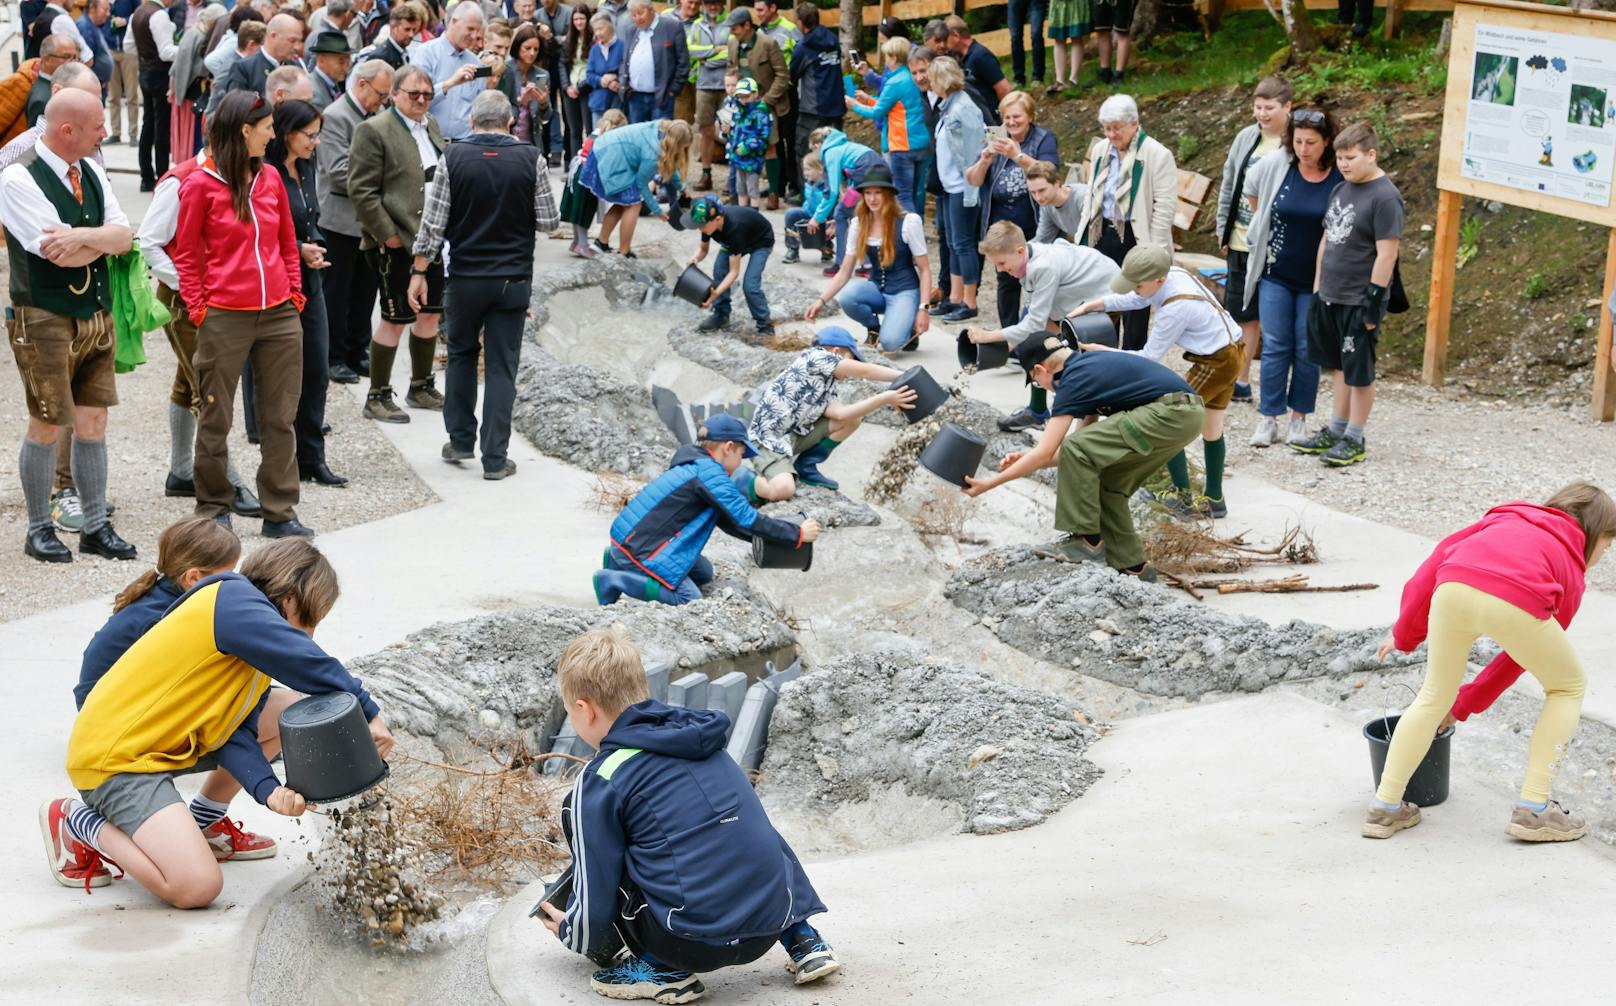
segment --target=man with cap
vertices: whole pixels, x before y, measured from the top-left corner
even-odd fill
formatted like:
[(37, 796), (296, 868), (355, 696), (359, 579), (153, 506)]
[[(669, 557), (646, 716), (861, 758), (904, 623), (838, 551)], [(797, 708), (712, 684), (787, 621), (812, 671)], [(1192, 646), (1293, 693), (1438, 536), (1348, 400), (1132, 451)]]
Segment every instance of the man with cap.
[[(1118, 570), (1153, 582), (1156, 572), (1147, 562), (1129, 509), (1129, 498), (1142, 484), (1199, 433), (1204, 414), (1201, 400), (1179, 376), (1165, 366), (1133, 354), (1075, 350), (1056, 335), (1025, 338), (1011, 353), (1033, 382), (1055, 394), (1041, 439), (1028, 451), (1006, 454), (998, 474), (984, 479), (967, 475), (965, 494), (972, 497), (1046, 467), (1057, 467), (1056, 528), (1066, 534), (1054, 547), (1068, 559), (1104, 562)], [(1075, 419), (1078, 432), (1066, 437)]]
[(314, 67), (311, 76), (313, 88), (313, 105), (322, 112), (344, 93), (352, 55), (352, 49), (345, 35), (339, 31), (325, 31), (316, 36), (312, 48)]
[(711, 240), (716, 240), (720, 248), (714, 271), (716, 282), (703, 306), (712, 311), (697, 327), (699, 331), (716, 331), (728, 327), (731, 308), (731, 289), (742, 276), (742, 260), (746, 259), (745, 276), (740, 285), (760, 336), (774, 334), (769, 307), (762, 285), (763, 271), (774, 245), (774, 230), (766, 217), (755, 209), (742, 206), (725, 206), (711, 195), (698, 198), (686, 215), (685, 225), (700, 230), (700, 246), (687, 265), (696, 266), (706, 258)]
[[(1181, 451), (1167, 463), (1176, 493), (1163, 503), (1177, 518), (1224, 517), (1228, 514), (1222, 487), (1225, 455), (1224, 420), (1243, 362), (1242, 334), (1237, 322), (1191, 272), (1173, 265), (1171, 251), (1164, 246), (1146, 243), (1135, 246), (1126, 256), (1120, 273), (1110, 282), (1113, 295), (1089, 301), (1070, 313), (1070, 317), (1095, 312), (1124, 312), (1153, 308), (1152, 320), (1147, 342), (1140, 350), (1121, 351), (1159, 362), (1176, 343), (1183, 349), (1184, 359), (1192, 364), (1185, 380), (1204, 401), (1205, 417), (1202, 432), (1206, 475), (1204, 494), (1192, 494), (1187, 458)], [(1085, 350), (1107, 350), (1111, 347), (1084, 345)]]
[(836, 384), (842, 378), (860, 378), (885, 384), (901, 376), (900, 370), (865, 361), (853, 337), (841, 326), (829, 326), (819, 332), (814, 342), (762, 390), (751, 421), (750, 436), (760, 447), (750, 472), (740, 472), (735, 479), (752, 500), (786, 500), (795, 496), (797, 480), (835, 491), (840, 485), (817, 469), (820, 464), (858, 429), (865, 416), (888, 404), (903, 411), (912, 408), (917, 394), (912, 388), (889, 389), (852, 404), (836, 402)]
[(667, 470), (636, 494), (614, 521), (603, 569), (593, 575), (597, 603), (606, 607), (624, 596), (678, 606), (701, 598), (700, 587), (713, 579), (712, 563), (700, 555), (715, 527), (746, 541), (755, 536), (796, 547), (816, 540), (822, 528), (814, 518), (799, 524), (761, 515), (732, 481), (744, 460), (757, 454), (741, 421), (723, 414), (709, 417), (696, 433), (696, 442), (677, 449)]

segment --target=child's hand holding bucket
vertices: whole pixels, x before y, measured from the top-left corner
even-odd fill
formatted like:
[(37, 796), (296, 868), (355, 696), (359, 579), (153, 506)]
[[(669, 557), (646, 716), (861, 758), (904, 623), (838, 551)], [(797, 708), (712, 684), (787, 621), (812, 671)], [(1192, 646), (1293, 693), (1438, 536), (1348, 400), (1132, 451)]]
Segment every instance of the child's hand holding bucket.
[(395, 741), (380, 715), (369, 721), (369, 731), (372, 739), (375, 743), (379, 754), (384, 759), (389, 755), (394, 745)]
[(267, 801), (267, 806), (274, 812), (283, 816), (298, 817), (302, 815), (306, 809), (311, 809), (312, 805), (308, 804), (304, 796), (285, 786), (278, 786), (270, 795)]

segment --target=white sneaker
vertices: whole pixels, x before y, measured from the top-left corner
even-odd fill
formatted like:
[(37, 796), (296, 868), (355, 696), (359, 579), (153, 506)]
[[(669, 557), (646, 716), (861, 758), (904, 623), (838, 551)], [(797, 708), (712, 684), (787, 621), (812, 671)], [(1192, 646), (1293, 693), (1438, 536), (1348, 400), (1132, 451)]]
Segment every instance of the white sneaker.
[(1293, 416), (1289, 422), (1286, 443), (1291, 445), (1304, 443), (1310, 439), (1305, 418)]
[(1263, 416), (1257, 425), (1250, 441), (1251, 446), (1262, 448), (1270, 446), (1280, 441), (1277, 420), (1273, 417)]

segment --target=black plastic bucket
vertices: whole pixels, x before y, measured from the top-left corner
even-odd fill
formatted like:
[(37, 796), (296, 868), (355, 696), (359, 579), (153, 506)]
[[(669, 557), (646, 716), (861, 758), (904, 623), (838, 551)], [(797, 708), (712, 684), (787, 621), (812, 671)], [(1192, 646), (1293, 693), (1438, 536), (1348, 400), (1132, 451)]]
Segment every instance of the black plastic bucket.
[(890, 388), (895, 389), (910, 387), (916, 391), (917, 396), (912, 408), (902, 413), (908, 423), (913, 424), (926, 418), (943, 406), (949, 399), (949, 393), (921, 366), (915, 366), (907, 370), (891, 383)]
[[(1456, 729), (1451, 726), (1434, 739), (1427, 753), (1409, 780), (1403, 799), (1422, 807), (1435, 806), (1445, 801), (1449, 794), (1451, 741)], [(1368, 740), (1374, 785), (1378, 788), (1385, 764), (1391, 738), (1401, 717), (1393, 715), (1374, 719), (1365, 724), (1362, 735)]]
[(1102, 345), (1117, 349), (1120, 345), (1120, 339), (1116, 327), (1108, 315), (1101, 313), (1083, 315), (1075, 318), (1062, 318), (1060, 322), (1061, 335), (1074, 348), (1083, 343)]
[(957, 337), (957, 350), (958, 360), (961, 367), (974, 367), (980, 370), (994, 369), (1002, 366), (1009, 361), (1009, 345), (1005, 342), (998, 342), (977, 344), (970, 341), (967, 330), (962, 330)]
[(793, 569), (806, 572), (810, 569), (813, 557), (813, 542), (804, 542), (797, 546), (766, 540), (759, 536), (754, 536), (752, 540), (752, 552), (755, 565), (761, 568), (780, 569)]
[(713, 287), (713, 282), (698, 266), (690, 265), (685, 268), (678, 278), (673, 289), (674, 295), (698, 307), (705, 303)]
[(971, 431), (953, 422), (945, 422), (937, 435), (921, 452), (917, 461), (922, 467), (948, 482), (963, 487), (967, 485), (965, 477), (976, 473), (985, 452), (986, 442)]
[(796, 227), (800, 248), (804, 250), (822, 250), (825, 246), (825, 231), (823, 226), (813, 230), (809, 230), (805, 223)]
[(312, 803), (324, 803), (354, 797), (383, 781), (390, 772), (373, 741), (358, 698), (345, 691), (308, 696), (282, 711), (279, 722), (287, 786)]
[(546, 902), (559, 911), (565, 912), (574, 887), (574, 864), (569, 863), (559, 876), (547, 886), (541, 897), (529, 913), (529, 917), (546, 917), (539, 906)]

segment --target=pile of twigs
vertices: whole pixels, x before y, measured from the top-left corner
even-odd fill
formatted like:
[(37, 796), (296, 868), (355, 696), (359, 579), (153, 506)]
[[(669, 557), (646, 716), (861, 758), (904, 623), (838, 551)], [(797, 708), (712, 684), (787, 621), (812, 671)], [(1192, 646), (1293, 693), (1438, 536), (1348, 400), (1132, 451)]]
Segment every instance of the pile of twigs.
[(587, 505), (601, 512), (615, 514), (623, 510), (632, 499), (643, 488), (644, 483), (629, 476), (615, 471), (606, 470), (597, 473), (586, 500)]
[(952, 539), (957, 545), (970, 544), (983, 544), (985, 540), (965, 534), (965, 525), (976, 513), (977, 501), (950, 489), (940, 489), (921, 505), (910, 523), (921, 537)]
[(1158, 570), (1182, 577), (1200, 573), (1237, 573), (1257, 564), (1311, 564), (1319, 561), (1319, 553), (1310, 533), (1299, 526), (1288, 527), (1279, 544), (1272, 546), (1251, 545), (1244, 539), (1245, 532), (1228, 537), (1220, 537), (1201, 527), (1170, 520), (1159, 523), (1144, 536), (1145, 553)]

